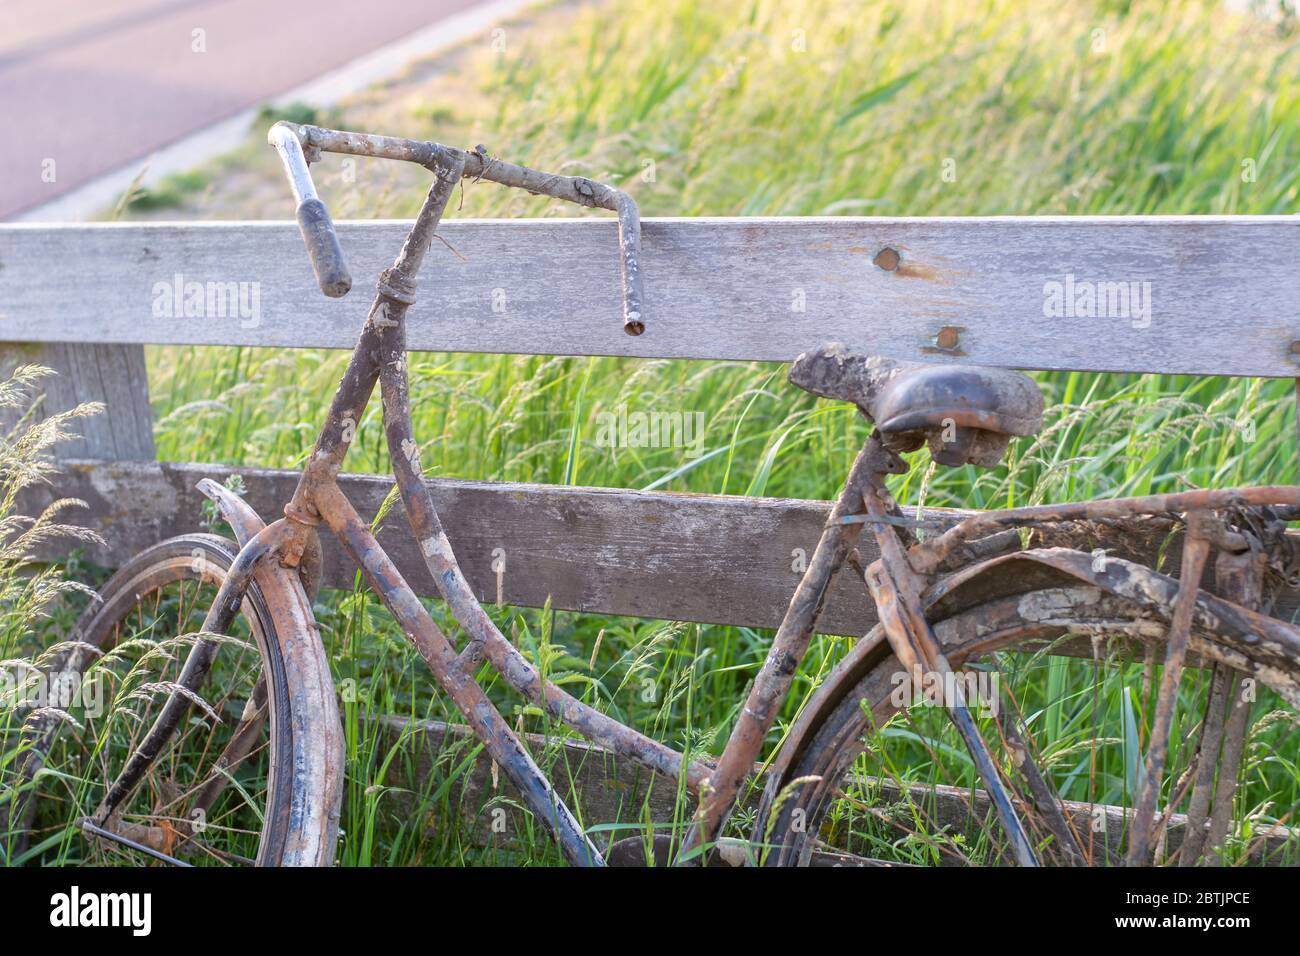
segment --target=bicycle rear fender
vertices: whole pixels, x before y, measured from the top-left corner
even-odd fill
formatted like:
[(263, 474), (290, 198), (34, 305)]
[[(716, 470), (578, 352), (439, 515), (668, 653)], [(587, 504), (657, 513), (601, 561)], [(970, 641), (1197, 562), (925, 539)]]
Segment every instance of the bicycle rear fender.
[[(1071, 609), (1083, 601), (1098, 601), (1103, 592), (1132, 603), (1150, 614), (1154, 622), (1169, 623), (1179, 581), (1132, 561), (1065, 548), (1040, 548), (1001, 555), (966, 567), (938, 581), (923, 597), (930, 621), (943, 620), (1017, 594), (1024, 595), (1015, 609), (1022, 620), (1049, 630), (1071, 620)], [(1200, 631), (1214, 631), (1221, 639), (1213, 644), (1193, 638), (1193, 649), (1203, 656), (1220, 661), (1258, 679), (1292, 704), (1300, 708), (1300, 628), (1201, 591), (1194, 619)], [(833, 669), (797, 717), (770, 769), (758, 816), (761, 828), (776, 797), (787, 784), (788, 771), (824, 721), (872, 669), (893, 653), (879, 625), (857, 642)], [(1005, 621), (990, 622), (989, 631), (1005, 629)]]

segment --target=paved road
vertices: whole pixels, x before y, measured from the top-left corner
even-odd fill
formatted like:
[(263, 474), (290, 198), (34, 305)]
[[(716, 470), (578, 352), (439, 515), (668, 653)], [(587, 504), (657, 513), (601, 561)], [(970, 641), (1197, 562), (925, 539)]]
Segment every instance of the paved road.
[(93, 178), (286, 91), (419, 29), (477, 4), (477, 0), (7, 0), (0, 8), (0, 122), (6, 133), (0, 155), (0, 219), (48, 201)]

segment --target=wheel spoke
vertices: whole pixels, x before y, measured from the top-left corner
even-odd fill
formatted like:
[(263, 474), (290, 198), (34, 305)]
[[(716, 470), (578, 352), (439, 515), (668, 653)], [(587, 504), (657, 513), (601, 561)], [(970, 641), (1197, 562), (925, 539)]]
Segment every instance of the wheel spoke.
[(1213, 810), (1205, 840), (1205, 862), (1209, 865), (1219, 866), (1222, 862), (1221, 847), (1227, 836), (1231, 821), (1233, 801), (1238, 785), (1238, 776), (1247, 730), (1247, 722), (1250, 710), (1250, 702), (1244, 693), (1240, 675), (1234, 674), (1231, 683), (1231, 711), (1227, 719)]
[(1209, 543), (1203, 532), (1199, 516), (1194, 514), (1189, 517), (1183, 549), (1179, 589), (1175, 598), (1163, 672), (1161, 678), (1154, 721), (1147, 752), (1144, 776), (1130, 833), (1127, 860), (1128, 865), (1146, 865), (1150, 863), (1157, 803), (1164, 778), (1174, 711), (1188, 646), (1193, 613), (1201, 579), (1209, 552)]
[(1179, 864), (1185, 867), (1195, 865), (1204, 846), (1215, 773), (1224, 732), (1230, 685), (1233, 679), (1229, 669), (1224, 665), (1216, 663), (1212, 669), (1211, 684), (1197, 750), (1197, 765), (1194, 784), (1188, 810), (1188, 817), (1183, 842), (1179, 850)]
[(197, 787), (190, 811), (202, 811), (206, 816), (228, 784), (233, 770), (253, 752), (267, 717), (266, 688), (264, 676), (259, 677), (252, 694), (246, 703), (238, 725), (232, 734), (224, 750), (213, 765), (206, 780)]
[(1034, 758), (1032, 744), (1027, 742), (1021, 728), (1018, 707), (1003, 708), (1000, 715), (1001, 731), (1013, 754), (1013, 762), (1027, 783), (1035, 810), (1040, 814), (1060, 850), (1065, 862), (1072, 866), (1085, 866), (1087, 862), (1072, 827), (1066, 819), (1058, 797), (1041, 772)]

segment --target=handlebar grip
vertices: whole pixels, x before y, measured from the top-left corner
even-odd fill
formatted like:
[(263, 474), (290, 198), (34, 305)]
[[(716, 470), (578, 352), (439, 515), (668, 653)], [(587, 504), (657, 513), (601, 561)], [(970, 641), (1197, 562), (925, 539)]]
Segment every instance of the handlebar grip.
[(305, 198), (297, 207), (297, 221), (320, 289), (328, 297), (340, 297), (346, 295), (351, 288), (352, 280), (345, 262), (335, 227), (323, 202), (318, 198)]

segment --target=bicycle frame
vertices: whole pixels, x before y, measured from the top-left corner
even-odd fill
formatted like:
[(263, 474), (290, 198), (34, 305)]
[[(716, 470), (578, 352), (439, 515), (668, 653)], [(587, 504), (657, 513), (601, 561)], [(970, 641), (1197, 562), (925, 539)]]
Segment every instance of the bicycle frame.
[[(952, 558), (965, 556), (967, 573), (997, 559), (965, 550), (970, 543), (1008, 529), (1041, 523), (1191, 512), (1184, 564), (1195, 572), (1179, 591), (1170, 643), (1175, 674), (1180, 666), (1207, 544), (1238, 544), (1211, 511), (1274, 504), (1300, 514), (1300, 488), (1230, 489), (984, 513), (927, 542), (918, 542), (885, 489), (884, 478), (907, 467), (880, 432), (873, 433), (859, 452), (717, 766), (709, 767), (602, 714), (549, 683), (495, 626), (464, 577), (424, 482), (411, 421), (404, 317), (415, 299), (416, 277), (456, 185), (464, 178), (484, 179), (618, 213), (624, 286), (624, 327), (632, 335), (644, 331), (639, 260), (639, 218), (634, 201), (616, 189), (578, 177), (554, 176), (491, 159), (482, 147), (468, 152), (432, 143), (281, 124), (269, 136), (283, 157), (300, 207), (299, 219), (322, 289), (332, 295), (350, 285), (332, 226), (311, 184), (306, 164), (324, 151), (416, 162), (434, 172), (434, 182), (393, 266), (381, 273), (363, 330), (284, 516), (247, 538), (205, 621), (204, 631), (222, 633), (230, 626), (249, 583), (260, 568), (280, 568), (311, 581), (319, 566), (318, 526), (323, 523), (353, 559), (530, 810), (550, 829), (567, 861), (599, 865), (602, 856), (472, 675), (486, 659), (526, 699), (599, 746), (682, 782), (701, 799), (699, 812), (678, 860), (699, 862), (718, 840), (807, 650), (828, 590), (868, 524), (883, 555), (864, 574), (899, 661), (931, 670), (947, 668), (924, 614), (923, 593)], [(438, 592), (469, 637), (461, 651), (443, 634), (337, 484), (337, 476), (377, 384), (380, 390), (386, 442), (406, 515)], [(92, 819), (102, 827), (174, 729), (187, 702), (174, 694)], [(980, 768), (1022, 862), (1034, 860), (1016, 833), (1009, 799), (990, 764)], [(201, 684), (214, 650), (200, 640), (186, 662), (181, 683), (192, 689)], [(964, 701), (952, 710), (960, 728)], [(1150, 815), (1148, 794), (1139, 810)]]

